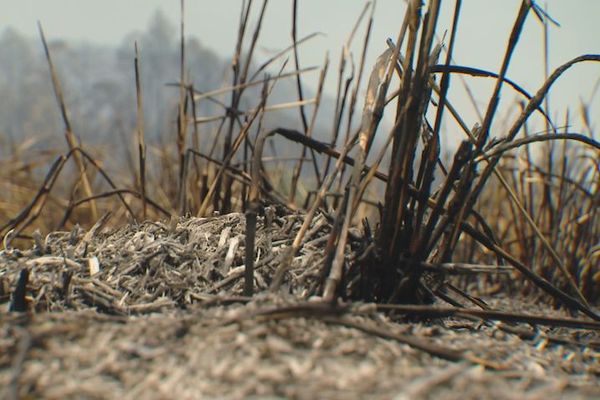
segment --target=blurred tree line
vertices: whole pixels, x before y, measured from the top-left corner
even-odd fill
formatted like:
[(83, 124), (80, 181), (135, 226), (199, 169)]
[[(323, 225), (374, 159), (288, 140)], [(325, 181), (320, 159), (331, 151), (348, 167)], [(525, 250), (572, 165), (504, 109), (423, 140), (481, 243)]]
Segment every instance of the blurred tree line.
[[(138, 41), (141, 60), (141, 77), (144, 100), (146, 134), (151, 138), (156, 138), (171, 131), (179, 94), (178, 89), (165, 84), (179, 81), (179, 56), (178, 35), (174, 27), (161, 12), (157, 12), (144, 32), (128, 34), (117, 48), (87, 43), (73, 43), (51, 39), (51, 32), (47, 32), (51, 54), (64, 91), (68, 110), (75, 132), (82, 140), (84, 144), (111, 141), (123, 134), (128, 134), (135, 126), (136, 113), (134, 67), (134, 41)], [(0, 36), (0, 91), (4, 100), (0, 104), (0, 135), (9, 141), (20, 142), (27, 138), (45, 139), (54, 136), (62, 137), (63, 126), (53, 93), (47, 64), (43, 52), (41, 40), (28, 38), (13, 29), (6, 29)], [(201, 90), (210, 90), (220, 86), (228, 69), (228, 62), (219, 58), (213, 51), (204, 46), (195, 38), (187, 38), (186, 55), (189, 74), (195, 86)], [(209, 109), (210, 104), (200, 104), (204, 113), (217, 111)]]

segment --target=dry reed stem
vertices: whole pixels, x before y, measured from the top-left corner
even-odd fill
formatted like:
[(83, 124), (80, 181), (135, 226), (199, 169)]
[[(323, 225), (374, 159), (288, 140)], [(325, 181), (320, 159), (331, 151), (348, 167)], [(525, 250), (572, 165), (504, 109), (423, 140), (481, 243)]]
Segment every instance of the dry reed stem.
[(177, 127), (177, 146), (179, 163), (178, 186), (177, 191), (178, 209), (180, 214), (185, 213), (186, 199), (186, 188), (185, 183), (187, 176), (187, 172), (185, 159), (188, 128), (186, 79), (185, 70), (186, 65), (185, 56), (185, 28), (184, 24), (185, 12), (185, 0), (180, 0), (180, 74), (179, 97)]
[[(578, 133), (555, 133), (545, 134), (529, 135), (523, 138), (514, 140), (506, 143), (502, 143), (487, 150), (483, 155), (479, 156), (475, 159), (476, 162), (497, 157), (506, 152), (516, 148), (538, 142), (544, 142), (558, 140), (565, 140), (581, 142), (600, 151), (600, 143), (592, 138)], [(561, 175), (561, 182), (566, 181), (566, 177)], [(568, 157), (564, 156), (560, 158), (564, 160)], [(547, 173), (551, 176), (551, 171)]]
[(522, 1), (519, 11), (514, 23), (508, 43), (506, 47), (505, 54), (497, 81), (489, 102), (481, 127), (481, 133), (477, 140), (477, 148), (481, 150), (488, 139), (493, 117), (494, 118), (499, 102), (500, 91), (514, 51), (515, 49), (531, 5), (532, 4), (526, 1)]
[[(234, 69), (234, 84), (239, 82), (244, 83), (247, 79), (251, 62), (261, 29), (267, 5), (267, 0), (263, 0), (259, 15), (250, 43), (250, 47), (247, 52), (245, 61), (241, 67), (241, 71), (237, 64)], [(227, 213), (231, 211), (231, 185), (228, 176), (225, 176), (223, 182), (224, 191), (220, 208), (220, 212)], [(235, 117), (231, 114), (229, 120), (229, 124), (223, 147), (223, 160), (227, 157), (228, 153), (233, 152), (231, 141), (233, 136), (233, 132)], [(230, 110), (238, 110), (243, 90), (237, 92), (233, 92)], [(252, 2), (249, 2), (245, 18), (248, 19), (250, 8)], [(217, 185), (217, 192), (220, 192), (221, 186), (220, 178)], [(241, 51), (242, 41), (236, 51)], [(240, 36), (240, 40), (243, 40), (243, 32)]]
[(136, 94), (136, 136), (138, 147), (138, 161), (139, 173), (138, 184), (140, 188), (142, 201), (142, 218), (145, 220), (147, 216), (146, 189), (146, 154), (147, 152), (144, 135), (144, 122), (143, 105), (142, 90), (140, 78), (139, 62), (139, 55), (137, 41), (134, 46), (135, 50), (134, 69), (135, 74)]
[[(65, 126), (65, 137), (70, 151), (73, 151), (78, 146), (76, 137), (73, 133), (68, 115), (62, 90), (54, 65), (52, 61), (48, 45), (40, 22), (38, 20), (38, 29), (40, 34), (44, 49), (49, 68), (54, 91), (61, 113), (62, 120)], [(93, 192), (86, 171), (85, 164), (76, 151), (74, 154), (74, 160), (79, 171), (85, 193), (89, 197), (93, 196)], [(95, 201), (90, 202), (93, 221), (98, 218), (98, 213)]]

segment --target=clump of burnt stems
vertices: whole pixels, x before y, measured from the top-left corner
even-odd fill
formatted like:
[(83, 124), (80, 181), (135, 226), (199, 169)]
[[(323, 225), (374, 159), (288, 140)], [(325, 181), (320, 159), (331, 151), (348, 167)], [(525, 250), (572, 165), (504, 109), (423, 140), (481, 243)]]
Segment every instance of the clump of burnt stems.
[[(431, 301), (435, 295), (449, 302), (448, 285), (442, 274), (427, 273), (425, 266), (447, 264), (453, 260), (461, 235), (468, 235), (470, 239), (518, 270), (519, 277), (548, 293), (561, 304), (566, 304), (596, 318), (585, 297), (596, 299), (590, 288), (593, 278), (588, 264), (591, 252), (586, 257), (572, 238), (569, 245), (579, 248), (580, 262), (587, 266), (579, 268), (559, 255), (539, 226), (542, 220), (557, 239), (560, 235), (559, 220), (564, 220), (555, 201), (565, 208), (566, 154), (562, 154), (563, 166), (557, 180), (563, 187), (558, 193), (550, 189), (554, 179), (545, 176), (541, 206), (542, 219), (535, 219), (534, 194), (531, 186), (527, 194), (529, 207), (524, 206), (522, 193), (504, 177), (501, 162), (506, 151), (536, 141), (567, 139), (583, 141), (598, 149), (598, 143), (582, 135), (560, 135), (541, 105), (550, 86), (569, 66), (582, 61), (600, 61), (597, 55), (581, 56), (558, 68), (533, 97), (505, 77), (527, 15), (534, 14), (547, 25), (547, 16), (532, 3), (523, 2), (516, 17), (506, 49), (501, 69), (498, 74), (450, 64), (461, 3), (456, 3), (453, 25), (444, 64), (437, 64), (440, 48), (432, 46), (439, 10), (439, 1), (429, 1), (423, 18), (421, 2), (410, 2), (397, 42), (398, 48), (391, 42), (390, 62), (394, 65), (400, 84), (394, 95), (396, 103), (394, 125), (390, 133), (391, 155), (380, 222), (372, 246), (368, 246), (354, 271), (363, 280), (358, 297), (387, 303)], [(537, 250), (546, 257), (515, 257), (505, 250), (487, 217), (478, 213), (474, 207), (492, 178), (496, 187), (507, 192), (506, 200), (516, 221), (526, 221), (519, 228), (530, 232), (527, 239), (521, 236), (522, 244), (533, 239), (538, 243)], [(496, 83), (481, 124), (469, 130), (446, 98), (451, 75), (457, 73), (495, 77)], [(507, 83), (525, 96), (526, 103), (520, 115), (507, 132), (503, 132), (501, 146), (489, 135), (499, 102), (500, 89)], [(458, 147), (448, 169), (440, 161), (440, 129), (443, 113), (449, 111), (458, 122), (467, 137)], [(517, 135), (533, 112), (542, 113), (547, 121), (547, 134), (516, 140)], [(598, 230), (588, 225), (589, 218), (597, 219), (597, 200), (589, 197), (586, 206), (580, 232), (590, 247), (598, 237)], [(431, 103), (437, 107), (432, 122), (428, 121), (426, 112)], [(388, 88), (389, 75), (383, 75), (378, 89), (384, 91)], [(361, 143), (370, 142), (373, 131), (361, 132)], [(531, 261), (546, 262), (547, 267), (531, 267)], [(361, 186), (365, 180), (362, 175), (358, 179), (349, 185)], [(554, 161), (551, 150), (548, 157), (549, 170)], [(598, 179), (597, 164), (595, 170), (587, 176)], [(444, 174), (440, 184), (435, 183), (437, 174)], [(442, 76), (439, 85), (433, 77), (434, 73)], [(528, 152), (529, 168), (533, 169), (532, 156)], [(399, 47), (405, 49), (404, 57), (397, 51)], [(369, 146), (359, 149), (363, 154), (368, 152)], [(598, 187), (592, 183), (590, 188), (597, 193)], [(590, 181), (580, 176), (578, 182)], [(374, 113), (383, 112), (375, 106)]]
[[(427, 3), (427, 12), (423, 15), (424, 5), (411, 1), (396, 42), (388, 41), (389, 49), (380, 56), (370, 76), (360, 128), (354, 137), (346, 141), (339, 160), (344, 160), (352, 147), (357, 146), (355, 158), (347, 160), (354, 168), (346, 182), (342, 201), (337, 203), (337, 212), (327, 252), (324, 258), (322, 296), (330, 302), (339, 296), (386, 303), (431, 301), (435, 295), (454, 304), (461, 304), (447, 295), (448, 288), (470, 300), (468, 295), (445, 281), (443, 267), (452, 261), (461, 237), (467, 235), (475, 243), (516, 269), (519, 278), (541, 289), (559, 302), (579, 310), (594, 318), (599, 317), (590, 307), (582, 290), (590, 280), (589, 266), (586, 277), (574, 275), (547, 239), (532, 214), (524, 205), (519, 192), (503, 175), (501, 162), (506, 151), (534, 142), (567, 139), (584, 142), (598, 150), (598, 143), (582, 135), (558, 133), (542, 105), (549, 88), (564, 71), (577, 62), (600, 60), (596, 55), (581, 56), (566, 63), (549, 76), (540, 90), (532, 96), (505, 76), (527, 15), (533, 14), (546, 25), (549, 17), (532, 3), (523, 3), (518, 11), (507, 45), (500, 72), (496, 73), (451, 64), (461, 2), (456, 3), (453, 25), (443, 64), (438, 63), (441, 47), (433, 44), (439, 12), (439, 1)], [(385, 183), (384, 203), (380, 210), (380, 221), (373, 235), (365, 234), (362, 252), (350, 263), (345, 254), (351, 222), (356, 214), (366, 187), (374, 177), (384, 153), (376, 156), (376, 162), (368, 168), (365, 164), (380, 120), (392, 100), (396, 103), (394, 125), (381, 151), (391, 148), (390, 167), (386, 176), (379, 176)], [(505, 191), (515, 218), (526, 221), (527, 228), (540, 243), (540, 251), (545, 253), (548, 266), (542, 276), (524, 260), (505, 251), (487, 218), (474, 208), (492, 178), (497, 188)], [(494, 78), (496, 82), (481, 124), (469, 129), (446, 97), (452, 73)], [(517, 119), (499, 141), (490, 135), (502, 85), (509, 85), (524, 96), (525, 105)], [(448, 169), (440, 160), (440, 129), (444, 112), (449, 112), (463, 130), (466, 138), (458, 147)], [(546, 134), (515, 139), (533, 112), (540, 113), (548, 121)], [(400, 85), (392, 95), (387, 94), (391, 78), (396, 72)], [(597, 236), (596, 229), (588, 227), (585, 235), (589, 246)], [(339, 162), (332, 174), (338, 174), (343, 164)], [(436, 106), (435, 112), (427, 113), (431, 103)], [(329, 180), (325, 179), (323, 189), (328, 190)], [(585, 219), (597, 216), (590, 210)], [(546, 206), (552, 196), (546, 193)], [(440, 185), (435, 179), (443, 174)], [(323, 200), (317, 196), (314, 206)], [(434, 78), (441, 75), (440, 84)]]
[[(386, 51), (379, 55), (371, 71), (365, 71), (375, 5), (367, 3), (340, 54), (331, 136), (325, 140), (314, 138), (330, 61), (328, 55), (322, 68), (302, 67), (298, 49), (317, 35), (297, 38), (298, 1), (292, 1), (291, 45), (261, 64), (255, 61), (267, 0), (254, 9), (251, 2), (243, 3), (231, 70), (231, 86), (207, 92), (197, 91), (186, 72), (184, 10), (182, 5), (179, 82), (172, 84), (180, 93), (172, 140), (166, 140), (151, 154), (145, 134), (140, 71), (143, 67), (144, 48), (131, 51), (137, 98), (137, 126), (131, 140), (135, 146), (125, 173), (113, 180), (95, 153), (81, 147), (75, 136), (50, 51), (42, 34), (53, 86), (64, 123), (68, 152), (59, 154), (37, 187), (28, 166), (3, 161), (2, 181), (11, 183), (12, 204), (22, 204), (22, 211), (0, 210), (9, 219), (0, 228), (6, 246), (18, 239), (32, 239), (34, 229), (68, 229), (83, 221), (94, 223), (100, 215), (113, 212), (112, 222), (194, 215), (200, 216), (237, 211), (246, 212), (245, 295), (254, 294), (255, 236), (266, 204), (287, 212), (301, 211), (304, 221), (272, 277), (271, 290), (279, 291), (317, 213), (328, 216), (330, 233), (316, 283), (302, 292), (305, 297), (315, 296), (334, 304), (339, 298), (384, 303), (427, 303), (437, 297), (453, 305), (478, 301), (465, 291), (474, 287), (480, 292), (500, 284), (500, 290), (536, 290), (595, 319), (600, 318), (588, 305), (600, 296), (599, 248), (600, 226), (600, 170), (598, 163), (600, 144), (589, 135), (557, 130), (543, 103), (552, 84), (575, 63), (600, 61), (600, 55), (584, 55), (570, 60), (551, 73), (536, 93), (530, 94), (506, 76), (525, 21), (535, 17), (545, 29), (553, 21), (531, 0), (519, 5), (498, 73), (454, 64), (452, 56), (460, 20), (461, 1), (455, 1), (454, 16), (447, 42), (437, 42), (440, 0), (410, 0), (396, 39), (388, 39)], [(447, 95), (457, 75), (493, 80), (495, 84), (480, 122), (470, 128)], [(491, 133), (502, 88), (522, 96), (521, 111), (505, 130)], [(299, 149), (292, 168), (282, 168), (275, 149), (270, 152), (278, 168), (265, 166), (265, 148), (272, 139)], [(286, 108), (298, 111), (300, 128), (267, 128), (265, 114)], [(281, 104), (269, 104), (275, 84), (293, 78), (298, 98)], [(452, 121), (464, 138), (449, 157), (441, 139), (443, 121)], [(526, 124), (534, 113), (546, 120), (545, 133), (531, 135)], [(319, 70), (318, 89), (309, 99), (303, 76)], [(199, 104), (208, 100), (223, 109), (220, 115), (198, 116)], [(350, 50), (359, 27), (365, 27), (358, 63)], [(547, 158), (540, 160), (530, 148), (535, 143), (545, 147)], [(392, 113), (393, 126), (385, 131), (379, 121)], [(364, 100), (360, 97), (362, 81), (367, 81)], [(362, 105), (360, 124), (354, 123)], [(451, 274), (460, 274), (464, 278), (448, 279)], [(372, 200), (376, 196), (384, 201), (378, 204)], [(218, 97), (229, 94), (229, 102)]]

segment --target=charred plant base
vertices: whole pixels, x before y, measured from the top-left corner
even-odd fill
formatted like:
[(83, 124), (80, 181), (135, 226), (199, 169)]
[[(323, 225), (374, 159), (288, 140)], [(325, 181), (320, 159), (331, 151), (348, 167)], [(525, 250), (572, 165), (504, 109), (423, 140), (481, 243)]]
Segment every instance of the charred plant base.
[[(295, 258), (284, 285), (286, 294), (270, 294), (267, 289), (281, 254), (302, 222), (302, 215), (268, 216), (258, 222), (255, 283), (259, 293), (251, 299), (240, 296), (243, 290), (244, 220), (242, 213), (210, 218), (191, 218), (162, 222), (147, 222), (104, 233), (99, 225), (90, 231), (53, 232), (28, 251), (2, 251), (0, 258), (0, 383), (3, 398), (246, 398), (258, 397), (309, 398), (502, 398), (597, 398), (600, 394), (600, 337), (598, 331), (539, 327), (532, 331), (526, 324), (503, 325), (461, 318), (448, 318), (409, 323), (379, 312), (373, 306), (356, 304), (329, 308), (306, 300), (321, 276), (320, 266), (330, 227), (323, 215), (315, 218), (300, 254)], [(520, 300), (490, 299), (489, 304), (496, 309), (560, 316), (565, 313)], [(15, 298), (23, 270), (29, 271), (23, 301), (27, 312), (7, 312)]]

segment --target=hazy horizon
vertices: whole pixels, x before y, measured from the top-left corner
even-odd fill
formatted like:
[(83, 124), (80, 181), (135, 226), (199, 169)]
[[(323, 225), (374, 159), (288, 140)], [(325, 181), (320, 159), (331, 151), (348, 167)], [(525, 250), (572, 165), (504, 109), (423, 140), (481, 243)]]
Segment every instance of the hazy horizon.
[[(143, 30), (157, 10), (161, 10), (177, 30), (179, 29), (180, 7), (179, 2), (162, 2), (158, 0), (132, 0), (125, 2), (111, 0), (100, 2), (68, 0), (55, 0), (51, 2), (36, 0), (12, 1), (0, 0), (4, 16), (0, 30), (12, 28), (29, 37), (37, 37), (37, 20), (41, 22), (48, 38), (113, 46), (121, 44), (127, 35)], [(519, 0), (505, 1), (464, 1), (454, 55), (455, 63), (498, 72), (512, 24), (518, 10)], [(330, 67), (325, 89), (328, 94), (333, 95), (337, 86), (337, 72), (340, 50), (366, 2), (362, 1), (333, 0), (325, 2), (307, 0), (299, 2), (298, 38), (314, 32), (325, 33), (300, 47), (300, 66), (322, 65), (326, 52), (330, 52)], [(539, 5), (547, 4), (548, 13), (561, 24), (560, 28), (551, 25), (549, 33), (549, 57), (550, 71), (572, 58), (585, 53), (600, 53), (600, 27), (594, 19), (600, 12), (600, 2), (591, 0), (570, 1), (550, 0)], [(213, 49), (221, 58), (231, 57), (234, 50), (241, 2), (234, 0), (218, 2), (185, 2), (185, 36), (198, 38), (203, 45)], [(552, 89), (550, 99), (552, 117), (561, 120), (567, 107), (571, 108), (571, 115), (578, 115), (580, 103), (594, 99), (589, 108), (592, 126), (597, 128), (600, 121), (600, 97), (597, 93), (600, 75), (600, 64), (583, 63), (565, 73)], [(507, 75), (533, 94), (542, 85), (544, 78), (542, 28), (532, 12), (528, 19)], [(291, 43), (291, 1), (269, 2), (257, 49), (257, 60), (264, 60)], [(404, 13), (405, 5), (392, 0), (377, 1), (365, 72), (367, 77), (373, 62), (385, 47), (385, 38), (396, 36)], [(481, 109), (488, 101), (491, 82), (469, 81)], [(470, 119), (476, 120), (472, 107), (458, 88), (452, 95), (453, 100)], [(366, 24), (362, 22), (352, 46), (355, 62), (359, 59)], [(441, 27), (449, 30), (453, 4), (445, 3), (440, 17)], [(511, 114), (516, 94), (507, 90), (500, 115)], [(305, 75), (304, 81), (307, 86), (315, 89), (318, 73)], [(261, 3), (255, 2), (252, 15), (258, 15)], [(454, 80), (455, 86), (460, 86), (459, 80)]]

